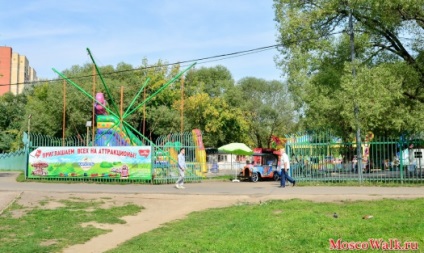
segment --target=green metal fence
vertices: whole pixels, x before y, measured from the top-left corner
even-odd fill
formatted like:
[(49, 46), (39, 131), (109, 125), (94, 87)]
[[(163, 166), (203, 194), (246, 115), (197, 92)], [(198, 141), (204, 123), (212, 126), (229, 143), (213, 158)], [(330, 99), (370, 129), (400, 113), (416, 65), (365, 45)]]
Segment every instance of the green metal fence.
[(30, 133), (30, 149), (31, 151), (39, 147), (63, 146), (86, 146), (86, 135), (80, 135), (67, 137), (63, 139), (63, 138), (48, 136), (34, 133)]
[[(64, 139), (60, 138), (42, 135), (41, 134), (31, 133), (29, 136), (30, 144), (29, 149), (31, 151), (39, 147), (46, 146), (85, 146), (85, 135), (72, 137), (68, 137)], [(21, 170), (25, 172), (27, 164), (27, 155), (26, 150), (28, 142), (28, 135), (24, 132), (23, 144), (24, 148), (15, 152), (0, 154), (0, 170)]]
[(291, 173), (298, 181), (326, 181), (331, 182), (352, 181), (365, 182), (369, 181), (382, 182), (424, 182), (424, 161), (422, 158), (424, 151), (424, 142), (420, 139), (410, 137), (394, 139), (369, 136), (365, 138), (360, 147), (362, 166), (358, 168), (357, 146), (355, 142), (344, 142), (339, 138), (333, 136), (327, 133), (321, 134), (313, 134), (293, 136), (289, 136), (286, 146), (287, 151), (291, 159)]
[[(197, 147), (194, 142), (192, 132), (186, 132), (181, 134), (171, 134), (159, 137), (156, 142), (156, 146), (152, 144), (153, 160), (152, 170), (153, 180), (148, 182), (144, 180), (135, 180), (134, 183), (174, 183), (179, 176), (177, 162), (177, 156), (180, 148), (186, 148), (186, 161), (188, 168), (184, 179), (188, 182), (199, 181), (202, 179), (201, 167), (206, 166), (196, 160), (196, 151)], [(86, 146), (86, 135), (81, 135), (69, 137), (64, 139), (33, 133), (29, 135), (29, 148), (30, 152), (39, 147), (64, 146)], [(0, 170), (8, 170), (12, 169), (26, 171), (27, 159), (26, 150), (24, 149), (17, 152), (5, 154), (0, 154)], [(119, 179), (105, 178), (107, 179), (100, 178), (96, 179), (88, 178), (78, 178), (70, 180), (86, 181), (98, 181), (113, 182), (120, 181)], [(65, 178), (49, 178), (46, 180), (69, 180)], [(130, 180), (125, 180), (125, 182), (130, 182)]]
[(196, 157), (196, 151), (197, 147), (193, 139), (193, 134), (190, 132), (186, 132), (182, 133), (177, 133), (161, 136), (156, 141), (156, 146), (153, 147), (154, 153), (154, 162), (153, 167), (154, 183), (175, 183), (179, 175), (177, 161), (177, 156), (180, 149), (185, 147), (185, 156), (188, 169), (185, 173), (185, 181), (200, 181), (202, 178), (201, 166), (206, 166), (206, 163), (199, 162)]
[(0, 170), (14, 170), (25, 171), (27, 162), (26, 150), (22, 149), (15, 152), (0, 154)]
[[(291, 160), (291, 172), (293, 177), (299, 181), (341, 182), (346, 181), (369, 182), (397, 182), (420, 183), (424, 182), (424, 138), (414, 137), (385, 138), (381, 137), (366, 137), (361, 144), (362, 168), (358, 168), (357, 147), (355, 141), (347, 142), (328, 133), (312, 133), (314, 134), (292, 135), (287, 137), (286, 148)], [(207, 165), (198, 159), (198, 147), (195, 143), (191, 131), (160, 136), (152, 146), (153, 158), (152, 170), (153, 180), (145, 183), (174, 183), (178, 177), (177, 155), (180, 148), (186, 148), (186, 161), (189, 168), (186, 174), (186, 181), (200, 181), (203, 176), (201, 167)], [(68, 137), (65, 139), (46, 136), (32, 133), (30, 137), (30, 151), (42, 146), (86, 146), (85, 136)], [(23, 149), (12, 153), (0, 154), (0, 170), (25, 170), (27, 161), (26, 149)], [(113, 179), (104, 179), (108, 181), (117, 181)]]

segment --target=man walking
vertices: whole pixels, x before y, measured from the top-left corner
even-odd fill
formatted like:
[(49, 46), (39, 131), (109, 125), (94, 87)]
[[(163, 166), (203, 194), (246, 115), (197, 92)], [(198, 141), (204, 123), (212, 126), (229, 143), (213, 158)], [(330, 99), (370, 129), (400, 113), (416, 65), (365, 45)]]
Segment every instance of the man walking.
[(184, 179), (186, 167), (185, 158), (185, 149), (183, 148), (181, 148), (179, 153), (178, 156), (178, 161), (179, 175), (180, 175), (176, 183), (175, 187), (178, 189), (184, 189)]
[(294, 186), (295, 186), (296, 182), (293, 178), (288, 175), (288, 172), (290, 168), (290, 161), (288, 156), (285, 151), (285, 148), (280, 149), (280, 151), (281, 154), (280, 161), (281, 174), (280, 179), (281, 177), (280, 187), (283, 188), (285, 187), (285, 183), (286, 179)]

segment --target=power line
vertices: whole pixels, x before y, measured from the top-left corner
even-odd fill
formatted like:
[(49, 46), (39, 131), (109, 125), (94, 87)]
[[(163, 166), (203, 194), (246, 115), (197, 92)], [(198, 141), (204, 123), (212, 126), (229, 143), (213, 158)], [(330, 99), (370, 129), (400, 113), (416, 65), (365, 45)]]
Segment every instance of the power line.
[[(258, 53), (282, 46), (281, 44), (276, 44), (274, 45), (266, 46), (252, 49), (223, 54), (206, 57), (189, 60), (182, 61), (160, 65), (154, 65), (126, 70), (114, 71), (112, 72), (102, 73), (103, 76), (108, 76), (121, 73), (139, 71), (154, 68), (159, 68), (172, 66), (179, 65), (183, 66), (190, 63), (195, 62), (201, 62), (197, 64), (201, 64), (223, 60), (231, 58), (239, 57), (251, 54)], [(20, 85), (31, 84), (33, 85), (38, 83), (55, 82), (63, 80), (61, 77), (57, 79), (43, 80), (10, 84), (0, 84), (0, 86), (5, 86)], [(91, 73), (90, 75), (70, 77), (68, 77), (69, 79), (76, 80), (94, 76)]]

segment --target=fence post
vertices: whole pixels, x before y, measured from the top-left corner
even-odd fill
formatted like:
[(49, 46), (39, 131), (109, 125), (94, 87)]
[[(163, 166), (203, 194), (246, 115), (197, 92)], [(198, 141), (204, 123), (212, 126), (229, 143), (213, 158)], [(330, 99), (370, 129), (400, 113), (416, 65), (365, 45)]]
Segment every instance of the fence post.
[(400, 168), (399, 167), (400, 178), (402, 185), (404, 182), (404, 177), (403, 173), (404, 169), (403, 171), (404, 164), (403, 157), (404, 157), (403, 150), (404, 145), (402, 144), (404, 144), (403, 137), (401, 137), (400, 144), (399, 158), (400, 162), (399, 164)]

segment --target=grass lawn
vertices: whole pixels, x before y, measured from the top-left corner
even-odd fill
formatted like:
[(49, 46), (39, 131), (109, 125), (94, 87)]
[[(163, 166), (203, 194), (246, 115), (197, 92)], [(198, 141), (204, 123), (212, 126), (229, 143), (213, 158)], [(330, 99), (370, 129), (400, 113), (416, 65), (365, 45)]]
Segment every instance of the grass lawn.
[(4, 211), (0, 216), (0, 252), (11, 253), (34, 253), (59, 252), (68, 246), (86, 242), (91, 238), (101, 234), (107, 233), (109, 231), (90, 226), (82, 227), (81, 224), (87, 222), (108, 223), (112, 224), (119, 223), (125, 223), (120, 217), (136, 214), (141, 211), (141, 207), (130, 204), (121, 207), (101, 208), (102, 200), (88, 202), (77, 199), (72, 199), (61, 201), (63, 206), (53, 209), (46, 209), (42, 208), (28, 209), (18, 205), (14, 204)]
[[(396, 200), (387, 199), (376, 201), (365, 201), (334, 203), (315, 203), (301, 200), (271, 201), (259, 204), (245, 204), (224, 208), (192, 213), (186, 219), (169, 223), (162, 227), (141, 235), (108, 252), (108, 253), (165, 252), (329, 252), (331, 239), (337, 248), (338, 238), (340, 247), (355, 247), (357, 241), (362, 249), (368, 245), (368, 249), (360, 252), (375, 251), (371, 249), (370, 239), (381, 240), (380, 247), (387, 247), (391, 239), (397, 239), (402, 247), (404, 242), (417, 242), (409, 247), (424, 247), (424, 199), (406, 200)], [(400, 252), (393, 249), (393, 243), (391, 252)], [(370, 214), (373, 218), (363, 217)], [(332, 217), (337, 212), (337, 218)]]
[[(332, 203), (318, 203), (296, 199), (292, 200), (277, 200), (254, 204), (242, 203), (226, 208), (210, 209), (205, 211), (192, 213), (185, 219), (168, 223), (159, 228), (136, 237), (112, 250), (108, 253), (169, 252), (321, 252), (328, 252), (331, 245), (339, 245), (345, 249), (359, 244), (362, 248), (368, 245), (368, 251), (382, 252), (370, 249), (369, 239), (373, 239), (388, 243), (396, 239), (403, 247), (405, 242), (413, 242), (412, 246), (419, 246), (418, 253), (424, 245), (424, 198), (410, 200), (388, 199), (373, 201), (363, 201)], [(59, 252), (68, 246), (85, 242), (98, 235), (109, 232), (92, 226), (80, 226), (84, 223), (90, 222), (105, 223), (125, 223), (120, 217), (142, 212), (142, 207), (130, 203), (123, 206), (102, 207), (103, 199), (89, 201), (75, 198), (65, 200), (61, 200), (62, 206), (51, 209), (41, 207), (29, 209), (14, 203), (0, 215), (0, 252), (32, 253), (37, 252)], [(374, 217), (364, 219), (367, 214)], [(332, 215), (337, 212), (337, 219)], [(397, 249), (389, 252), (399, 252)]]

